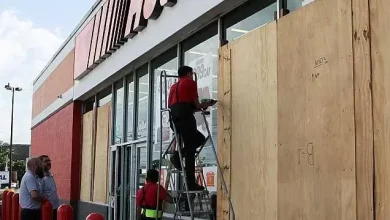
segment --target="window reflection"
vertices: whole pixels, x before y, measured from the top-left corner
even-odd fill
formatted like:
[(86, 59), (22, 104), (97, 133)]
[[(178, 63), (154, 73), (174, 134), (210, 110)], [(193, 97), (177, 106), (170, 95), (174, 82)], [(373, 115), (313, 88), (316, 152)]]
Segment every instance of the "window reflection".
[[(206, 98), (218, 99), (217, 87), (218, 65), (218, 51), (219, 41), (217, 33), (217, 26), (213, 26), (197, 37), (196, 35), (194, 40), (188, 42), (188, 44), (183, 43), (184, 51), (184, 64), (192, 67), (197, 74), (197, 82), (199, 99)], [(202, 167), (204, 176), (208, 171), (217, 173), (215, 157), (212, 151), (210, 140), (205, 146), (199, 155), (197, 163), (199, 167)], [(211, 132), (211, 136), (214, 142), (215, 147), (217, 148), (217, 105), (209, 108), (211, 115), (205, 116)], [(203, 117), (200, 113), (196, 113), (195, 116), (198, 129), (206, 138), (208, 134)], [(208, 191), (216, 191), (216, 186), (211, 183), (208, 187)], [(197, 41), (196, 45), (192, 44)]]
[(301, 7), (303, 7), (308, 4), (311, 4), (309, 3), (316, 1), (314, 0), (287, 0), (287, 7), (290, 11), (291, 12), (296, 10)]
[(147, 127), (148, 105), (149, 83), (149, 77), (148, 70), (147, 66), (144, 66), (137, 71), (138, 85), (138, 91), (137, 96), (138, 100), (137, 119), (137, 139), (143, 138), (147, 136)]
[(127, 80), (128, 86), (127, 105), (127, 141), (129, 141), (133, 140), (134, 136), (133, 138), (134, 114), (134, 88), (133, 75), (131, 75)]
[(114, 138), (114, 143), (116, 144), (123, 143), (123, 117), (123, 103), (124, 95), (123, 80), (119, 81), (115, 84), (115, 98), (116, 96), (115, 105), (115, 119)]
[(138, 168), (138, 189), (144, 186), (145, 185), (147, 170), (147, 152), (145, 144), (140, 144), (143, 146), (141, 147), (137, 147)]
[[(169, 75), (177, 75), (177, 70), (178, 60), (176, 56), (176, 51), (177, 50), (173, 49), (167, 53), (162, 55), (161, 59), (158, 59), (153, 62), (154, 70), (154, 93), (153, 100), (154, 104), (153, 111), (153, 123), (152, 146), (152, 168), (158, 169), (160, 154), (161, 140), (160, 133), (161, 129), (160, 122), (160, 116), (161, 102), (164, 109), (166, 107), (167, 101), (165, 98), (165, 94), (168, 96), (170, 86), (178, 79), (172, 78), (167, 78), (167, 91), (165, 92), (165, 83), (164, 78), (162, 82), (163, 84), (163, 89), (162, 93), (163, 97), (162, 103), (160, 100), (160, 80), (161, 72), (164, 71)], [(163, 115), (163, 128), (162, 132), (163, 152), (169, 144), (173, 137), (169, 122), (169, 116), (166, 111)]]
[(111, 87), (112, 86), (108, 87), (102, 91), (98, 93), (98, 107), (104, 106), (106, 104), (111, 102), (112, 94)]
[[(274, 13), (277, 9), (277, 5), (276, 2), (266, 7), (265, 3), (257, 2), (253, 1), (252, 5), (245, 6), (250, 7), (250, 11), (255, 10), (253, 14), (248, 17), (247, 16), (241, 19), (241, 15), (234, 15), (231, 17), (226, 18), (227, 22), (226, 38), (229, 42), (240, 37), (253, 30), (274, 20)], [(241, 12), (237, 11), (236, 13)], [(234, 20), (239, 20), (237, 21)]]

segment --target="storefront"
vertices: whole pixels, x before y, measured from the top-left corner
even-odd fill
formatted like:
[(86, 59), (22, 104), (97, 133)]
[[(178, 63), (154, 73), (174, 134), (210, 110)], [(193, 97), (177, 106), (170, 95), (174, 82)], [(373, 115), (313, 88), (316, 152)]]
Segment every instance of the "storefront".
[[(167, 120), (163, 117), (162, 129), (160, 123), (160, 104), (166, 101), (160, 99), (160, 75), (162, 71), (175, 75), (179, 66), (184, 65), (192, 66), (198, 75), (198, 89), (200, 97), (218, 99), (217, 89), (218, 63), (218, 51), (221, 45), (234, 40), (249, 32), (274, 20), (278, 4), (274, 1), (250, 1), (231, 9), (222, 16), (218, 16), (203, 22), (205, 24), (193, 29), (191, 34), (169, 44), (162, 45), (165, 49), (158, 55), (153, 54), (150, 58), (137, 59), (136, 64), (132, 66), (130, 71), (121, 72), (121, 77), (111, 84), (107, 84), (106, 88), (89, 98), (84, 104), (84, 116), (83, 124), (90, 124), (93, 128), (93, 118), (97, 117), (96, 139), (94, 148), (93, 139), (83, 140), (83, 150), (87, 150), (84, 146), (88, 145), (95, 149), (95, 168), (82, 167), (82, 173), (87, 173), (90, 169), (95, 183), (90, 188), (105, 185), (108, 193), (106, 198), (98, 200), (100, 193), (92, 190), (86, 197), (81, 196), (81, 200), (99, 201), (108, 204), (108, 216), (112, 219), (135, 219), (135, 193), (144, 183), (147, 169), (151, 168), (158, 169), (160, 154), (160, 141), (163, 142), (164, 151), (173, 137)], [(200, 154), (198, 163), (202, 164), (204, 175), (207, 179), (209, 192), (216, 194), (217, 189), (217, 167), (208, 142)], [(101, 143), (106, 143), (110, 142), (108, 154), (108, 174), (100, 180), (101, 169), (97, 167), (102, 161), (106, 162), (106, 159), (101, 159), (98, 155), (103, 155)], [(214, 143), (217, 144), (217, 107), (213, 107), (207, 119), (210, 126)], [(101, 134), (99, 124), (107, 131), (106, 126), (111, 125), (109, 138)], [(197, 120), (199, 130), (206, 135), (206, 129), (199, 116)], [(174, 209), (166, 206), (166, 217), (172, 216)], [(163, 169), (161, 175), (162, 183), (166, 180), (167, 170)], [(181, 4), (187, 3), (179, 0), (172, 10), (181, 10), (176, 8)], [(171, 78), (166, 82), (169, 86), (175, 79)], [(163, 130), (163, 139), (160, 140), (160, 129)], [(150, 24), (145, 29), (152, 29), (154, 24)], [(228, 7), (226, 3), (221, 3), (220, 7)], [(142, 32), (133, 39), (143, 37)], [(111, 108), (111, 117), (106, 117)], [(108, 178), (109, 183), (100, 183)], [(90, 128), (82, 131), (91, 133)], [(207, 12), (214, 14), (217, 9)], [(94, 75), (93, 70), (86, 75)], [(109, 61), (110, 57), (99, 66)], [(87, 133), (83, 137), (91, 137)], [(83, 161), (89, 160), (83, 156)], [(104, 119), (99, 116), (105, 114)], [(123, 49), (121, 48), (111, 56)], [(85, 177), (90, 181), (90, 177)], [(84, 180), (82, 175), (81, 182)]]
[[(282, 74), (288, 72), (287, 66), (293, 68), (295, 74), (300, 73), (296, 51), (315, 61), (315, 68), (328, 62), (327, 54), (316, 57), (310, 57), (311, 52), (300, 47), (306, 43), (314, 48), (330, 39), (312, 22), (316, 22), (333, 35), (336, 29), (340, 38), (345, 40), (337, 46), (347, 45), (345, 53), (336, 54), (344, 58), (352, 54), (352, 31), (338, 23), (352, 23), (351, 6), (355, 11), (358, 6), (347, 4), (348, 0), (331, 0), (335, 6), (325, 4), (326, 0), (163, 0), (129, 1), (125, 0), (109, 0), (97, 2), (34, 83), (32, 131), (32, 155), (43, 153), (51, 155), (53, 162), (53, 172), (60, 183), (59, 191), (62, 202), (74, 204), (78, 219), (83, 219), (91, 212), (99, 212), (112, 220), (136, 219), (135, 206), (136, 191), (144, 184), (146, 171), (151, 168), (158, 169), (160, 161), (160, 143), (165, 148), (172, 138), (167, 118), (163, 116), (160, 124), (160, 109), (166, 98), (161, 99), (160, 75), (162, 71), (175, 75), (178, 68), (183, 65), (193, 66), (198, 75), (198, 89), (200, 97), (218, 99), (231, 106), (223, 111), (216, 106), (210, 109), (211, 114), (206, 118), (211, 128), (212, 137), (222, 161), (235, 202), (236, 213), (244, 220), (249, 216), (244, 205), (257, 204), (263, 219), (277, 219), (278, 208), (292, 209), (284, 213), (285, 219), (322, 219), (317, 214), (332, 208), (333, 214), (327, 219), (356, 219), (351, 216), (336, 218), (344, 203), (334, 207), (335, 200), (320, 194), (325, 208), (301, 209), (297, 218), (293, 211), (298, 202), (290, 201), (288, 195), (290, 188), (276, 187), (284, 185), (282, 171), (288, 176), (289, 168), (297, 176), (302, 175), (291, 185), (307, 194), (294, 196), (307, 207), (314, 197), (315, 187), (310, 192), (300, 188), (314, 175), (307, 177), (301, 172), (310, 172), (301, 166), (301, 154), (298, 158), (298, 166), (279, 161), (295, 161), (295, 152), (284, 153), (280, 134), (300, 121), (294, 120), (284, 124), (282, 118), (293, 115), (282, 110), (294, 111), (295, 116), (313, 110), (287, 102), (291, 95), (312, 94), (292, 89), (300, 83)], [(218, 178), (216, 162), (208, 143), (201, 153), (198, 161), (202, 166), (208, 189), (213, 193), (218, 193), (218, 210), (220, 219), (225, 219), (229, 212), (226, 201), (217, 188)], [(289, 19), (303, 23), (302, 36), (292, 36), (291, 45), (288, 36)], [(335, 16), (340, 20), (316, 18), (319, 6), (329, 11), (321, 16)], [(298, 150), (311, 156), (315, 146), (311, 142)], [(260, 114), (250, 108), (237, 106), (253, 100), (255, 108), (265, 110)], [(245, 183), (244, 178), (259, 183), (254, 193), (244, 189), (252, 186)], [(361, 197), (367, 187), (363, 186), (361, 191), (357, 190), (343, 198)], [(303, 35), (306, 27), (315, 28), (317, 35), (309, 33), (305, 43)], [(320, 173), (322, 169), (339, 174), (340, 170), (325, 165), (317, 169)], [(299, 134), (290, 137), (287, 132), (284, 140), (295, 146), (293, 139), (306, 134)], [(245, 78), (247, 73), (254, 81), (240, 81), (237, 71)], [(260, 118), (257, 125), (245, 114), (253, 114)], [(205, 126), (198, 117), (198, 130), (205, 134)], [(337, 68), (352, 62), (331, 60), (332, 64), (339, 62)], [(167, 206), (165, 216), (169, 219), (173, 213), (173, 209)], [(312, 83), (319, 77), (320, 72), (313, 72)], [(341, 133), (353, 128), (335, 127)], [(161, 172), (162, 183), (166, 180), (166, 169)], [(297, 9), (313, 2), (309, 10)], [(314, 160), (310, 157), (306, 166), (314, 166)], [(341, 190), (337, 182), (329, 182), (337, 190)], [(322, 53), (328, 52), (329, 47), (317, 48)], [(351, 158), (340, 158), (351, 163), (356, 164)], [(279, 84), (278, 80), (297, 84)], [(231, 92), (226, 86), (234, 87), (236, 92)], [(241, 154), (241, 148), (249, 149), (245, 154)], [(260, 171), (256, 175), (250, 175), (252, 170)], [(255, 56), (262, 57), (257, 61), (251, 60)], [(240, 124), (238, 114), (246, 124)], [(319, 92), (326, 101), (327, 94)], [(246, 128), (253, 128), (254, 133), (248, 132)], [(365, 205), (358, 202), (356, 209)], [(229, 137), (233, 143), (226, 141), (224, 137)], [(284, 22), (277, 22), (286, 15)], [(301, 115), (304, 122), (307, 115)], [(334, 120), (341, 121), (345, 116)], [(49, 149), (41, 146), (54, 146)], [(257, 175), (261, 179), (251, 178)], [(251, 93), (246, 95), (249, 88)]]

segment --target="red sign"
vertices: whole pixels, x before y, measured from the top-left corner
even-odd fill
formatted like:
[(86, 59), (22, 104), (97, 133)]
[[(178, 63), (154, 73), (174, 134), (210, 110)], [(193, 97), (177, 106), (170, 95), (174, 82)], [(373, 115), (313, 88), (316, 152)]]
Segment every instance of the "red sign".
[(158, 19), (162, 12), (164, 7), (173, 7), (177, 2), (177, 0), (106, 0), (106, 1), (93, 18), (89, 21), (85, 27), (76, 37), (74, 75), (74, 79), (80, 79), (102, 62), (130, 39), (134, 38), (138, 33), (148, 26), (148, 19)]
[(207, 171), (206, 178), (206, 182), (207, 186), (214, 187), (215, 185), (214, 176), (215, 178), (215, 173), (211, 171), (209, 171), (208, 173)]

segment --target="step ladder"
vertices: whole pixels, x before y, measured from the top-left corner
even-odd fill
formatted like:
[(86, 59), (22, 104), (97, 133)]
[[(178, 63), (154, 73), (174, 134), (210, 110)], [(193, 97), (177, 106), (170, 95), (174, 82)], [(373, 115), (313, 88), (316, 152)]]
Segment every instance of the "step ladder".
[[(232, 219), (235, 220), (235, 213), (221, 168), (213, 140), (212, 141), (209, 125), (206, 119), (206, 115), (210, 115), (210, 111), (201, 110), (202, 120), (203, 120), (207, 131), (207, 135), (205, 141), (197, 150), (195, 156), (195, 167), (197, 168), (195, 171), (195, 176), (199, 178), (203, 182), (204, 190), (196, 191), (189, 191), (184, 164), (184, 159), (181, 150), (183, 147), (183, 143), (177, 134), (175, 124), (173, 127), (172, 139), (163, 153), (163, 115), (166, 114), (170, 115), (170, 110), (167, 106), (167, 96), (168, 86), (167, 79), (172, 78), (177, 81), (178, 76), (174, 75), (169, 75), (163, 70), (160, 75), (160, 133), (160, 152), (159, 169), (160, 173), (159, 182), (161, 182), (162, 168), (163, 160), (169, 161), (166, 180), (164, 185), (165, 189), (170, 190), (174, 200), (174, 220), (179, 219), (189, 219), (193, 220), (198, 219), (208, 219), (215, 220), (214, 213), (211, 206), (210, 194), (207, 188), (206, 179), (204, 178), (202, 166), (199, 166), (199, 156), (206, 144), (210, 143), (211, 147), (217, 166), (218, 173), (221, 179), (222, 189), (229, 202), (229, 207)], [(182, 169), (180, 170), (175, 169), (171, 163), (169, 157), (172, 156), (175, 151), (179, 153), (180, 162)], [(195, 80), (197, 83), (197, 76), (195, 72)], [(159, 191), (158, 189), (157, 197), (159, 197)], [(158, 203), (156, 207), (160, 207)]]

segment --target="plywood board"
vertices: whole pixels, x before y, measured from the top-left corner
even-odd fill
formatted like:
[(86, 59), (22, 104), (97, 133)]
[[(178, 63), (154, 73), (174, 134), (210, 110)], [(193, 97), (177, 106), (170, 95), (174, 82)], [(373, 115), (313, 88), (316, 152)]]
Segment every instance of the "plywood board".
[(244, 36), (231, 44), (232, 88), (232, 130), (231, 159), (231, 194), (236, 214), (236, 219), (258, 219), (277, 220), (277, 120), (277, 52), (276, 21)]
[(81, 163), (81, 173), (80, 196), (80, 200), (85, 201), (90, 201), (91, 185), (92, 160), (92, 156), (91, 152), (92, 150), (93, 124), (93, 111), (91, 111), (83, 115), (83, 126), (82, 124), (83, 130), (82, 138)]
[(352, 30), (351, 1), (341, 0), (320, 0), (278, 20), (278, 137), (279, 141), (278, 158), (278, 219), (321, 220), (356, 220), (356, 190), (354, 104)]
[[(231, 65), (230, 50), (229, 45), (226, 45), (220, 49), (219, 54), (219, 62), (218, 85), (218, 101), (219, 99), (218, 108), (218, 156), (222, 169), (221, 171), (224, 177), (226, 184), (227, 189), (230, 194), (230, 166), (231, 152), (230, 154), (231, 146)], [(223, 190), (221, 181), (222, 179), (219, 175), (218, 178), (217, 208), (217, 219), (225, 220), (229, 220), (229, 216), (230, 212), (229, 207), (228, 198), (226, 194), (227, 192)]]
[(356, 148), (356, 188), (357, 220), (374, 220), (373, 203), (373, 157), (373, 127), (371, 77), (371, 55), (369, 35), (369, 1), (365, 0), (352, 0), (353, 20), (353, 40), (354, 62), (354, 82), (355, 114)]
[(94, 177), (93, 200), (95, 202), (107, 203), (107, 199), (108, 185), (107, 179), (109, 178), (108, 173), (108, 159), (109, 139), (110, 121), (111, 111), (111, 107), (110, 103), (98, 108), (97, 115), (96, 145), (95, 162), (95, 167), (94, 171), (95, 173)]
[(371, 36), (372, 76), (373, 101), (374, 119), (374, 138), (375, 184), (375, 210), (376, 220), (385, 220), (390, 219), (390, 146), (390, 74), (390, 64), (388, 60), (390, 56), (390, 17), (389, 12), (390, 2), (387, 0), (370, 0), (370, 10), (371, 30), (367, 37)]

